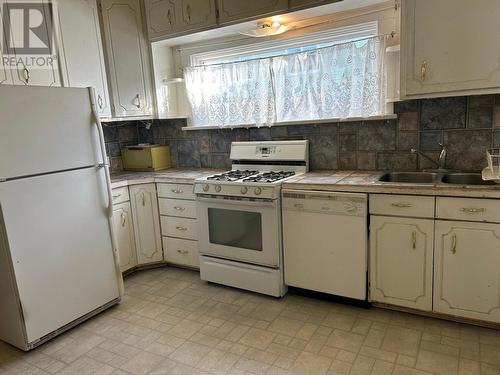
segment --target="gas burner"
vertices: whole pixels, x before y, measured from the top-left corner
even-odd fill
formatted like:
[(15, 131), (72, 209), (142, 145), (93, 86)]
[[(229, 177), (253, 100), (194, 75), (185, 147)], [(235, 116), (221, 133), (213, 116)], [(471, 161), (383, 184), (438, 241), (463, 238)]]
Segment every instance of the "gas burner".
[(238, 170), (232, 170), (227, 172), (220, 174), (207, 177), (207, 180), (222, 181), (236, 181), (259, 173), (258, 171), (242, 170), (244, 171)]
[(276, 172), (272, 171), (270, 172), (264, 172), (257, 175), (253, 176), (243, 179), (243, 182), (251, 182), (268, 183), (272, 183), (286, 178), (295, 175), (295, 172), (291, 171), (282, 171)]

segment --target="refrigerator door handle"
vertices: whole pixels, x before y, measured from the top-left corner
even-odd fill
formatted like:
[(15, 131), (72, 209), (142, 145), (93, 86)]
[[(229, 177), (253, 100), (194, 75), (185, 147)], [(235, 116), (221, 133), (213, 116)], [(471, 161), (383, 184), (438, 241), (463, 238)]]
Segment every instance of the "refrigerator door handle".
[(124, 288), (123, 279), (120, 267), (120, 262), (116, 238), (112, 221), (113, 215), (113, 196), (109, 168), (109, 164), (107, 163), (107, 159), (104, 136), (97, 108), (95, 92), (94, 88), (89, 87), (89, 93), (95, 122), (97, 127), (99, 138), (100, 149), (103, 163), (98, 164), (97, 168), (104, 168), (108, 200), (108, 220), (112, 243), (114, 260), (120, 296), (123, 297), (124, 293)]

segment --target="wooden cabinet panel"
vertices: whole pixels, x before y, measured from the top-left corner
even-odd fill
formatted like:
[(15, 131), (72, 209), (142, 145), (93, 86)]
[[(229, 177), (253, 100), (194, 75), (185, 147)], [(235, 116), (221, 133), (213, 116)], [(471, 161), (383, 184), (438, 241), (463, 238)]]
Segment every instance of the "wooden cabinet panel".
[(65, 0), (59, 2), (57, 8), (59, 29), (58, 38), (61, 54), (61, 66), (63, 85), (69, 87), (94, 87), (99, 115), (103, 117), (110, 117), (111, 113), (105, 66), (96, 0)]
[(160, 231), (158, 206), (156, 192), (155, 184), (143, 184), (141, 185), (135, 185), (130, 187), (130, 192), (134, 226), (134, 230), (138, 264), (144, 264), (158, 262), (163, 260), (163, 256)]
[(139, 116), (151, 116), (153, 108), (152, 103), (149, 51), (143, 28), (141, 8), (139, 0), (102, 0), (102, 14), (108, 62), (113, 103), (113, 112), (116, 117)]
[(402, 94), (406, 96), (445, 93), (453, 94), (468, 93), (483, 89), (494, 89), (500, 87), (500, 46), (497, 39), (500, 34), (500, 2), (493, 0), (480, 0), (472, 2), (467, 0), (409, 0), (402, 2), (402, 32), (401, 53), (402, 59), (401, 72)]
[(178, 0), (176, 3), (177, 7), (176, 11), (178, 16), (176, 26), (176, 31), (182, 31), (196, 29), (200, 29), (216, 25), (217, 21), (216, 16), (215, 0)]
[(126, 202), (114, 206), (113, 215), (113, 224), (114, 232), (117, 242), (118, 251), (120, 259), (120, 268), (123, 273), (137, 265), (136, 249), (132, 220), (132, 215), (130, 202)]
[(217, 0), (219, 12), (219, 23), (222, 24), (237, 21), (242, 21), (251, 18), (256, 18), (270, 14), (288, 11), (288, 0), (255, 0), (251, 1), (241, 0)]
[[(55, 35), (49, 26), (54, 24), (53, 12), (52, 14), (50, 1), (46, 0), (35, 0), (30, 3), (42, 5), (43, 16), (50, 22), (43, 22), (40, 26), (37, 32), (43, 34), (52, 44), (52, 55), (46, 57), (52, 58), (52, 65), (44, 67), (33, 67), (24, 61), (30, 62), (24, 59), (27, 55), (18, 51), (17, 46), (14, 46), (14, 55), (15, 61), (18, 61), (17, 66), (11, 68), (12, 79), (12, 83), (16, 85), (39, 86), (52, 86), (56, 87), (61, 85), (59, 68), (57, 50), (55, 42)], [(8, 0), (5, 5), (10, 10), (17, 5), (18, 1)], [(11, 45), (15, 45), (12, 42), (12, 33), (9, 32), (10, 37)], [(3, 38), (9, 38), (7, 35)]]
[(428, 311), (432, 311), (432, 277), (434, 220), (394, 217), (372, 216), (370, 232), (370, 296), (373, 301)]
[(493, 224), (466, 222), (436, 221), (434, 277), (434, 311), (451, 315), (500, 323), (500, 224)]
[(146, 0), (145, 2), (146, 16), (148, 27), (149, 38), (152, 39), (168, 35), (176, 31), (177, 17), (175, 7), (175, 1), (171, 0)]

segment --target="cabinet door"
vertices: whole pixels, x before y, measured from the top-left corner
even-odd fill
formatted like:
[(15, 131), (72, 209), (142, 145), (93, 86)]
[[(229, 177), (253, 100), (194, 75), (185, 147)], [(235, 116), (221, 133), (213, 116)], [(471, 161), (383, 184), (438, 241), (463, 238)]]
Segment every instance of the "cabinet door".
[(434, 311), (451, 315), (500, 323), (500, 224), (495, 224), (449, 221), (436, 221), (435, 259), (434, 270)]
[(122, 272), (126, 271), (136, 266), (137, 264), (135, 241), (133, 230), (131, 206), (129, 201), (114, 206), (113, 217), (113, 226), (118, 248), (118, 252), (120, 257), (120, 268)]
[(253, 18), (257, 18), (266, 15), (286, 11), (288, 8), (288, 0), (255, 0), (251, 1), (243, 0), (218, 0), (219, 18), (219, 23), (221, 24)]
[(156, 189), (154, 184), (144, 184), (130, 187), (130, 194), (131, 198), (137, 256), (138, 264), (144, 264), (158, 262), (163, 260), (163, 255), (161, 241), (158, 207)]
[(175, 26), (175, 31), (183, 31), (206, 28), (206, 27), (215, 26), (217, 22), (216, 15), (215, 0), (179, 0), (175, 2), (177, 6), (176, 12), (178, 15)]
[(145, 0), (145, 8), (149, 38), (152, 39), (172, 34), (175, 30), (175, 24), (177, 23), (177, 19), (175, 9), (175, 0)]
[(498, 40), (500, 33), (500, 2), (496, 0), (480, 0), (476, 1), (462, 0), (410, 0), (402, 2), (402, 40), (401, 44), (402, 60), (401, 72), (402, 92), (405, 96), (451, 92), (472, 92), (479, 89), (490, 89), (500, 87), (500, 47)]
[(432, 311), (432, 273), (434, 220), (378, 216), (371, 216), (370, 245), (370, 297), (374, 301), (428, 311)]
[(111, 113), (106, 79), (106, 75), (96, 0), (66, 0), (58, 2), (58, 16), (59, 30), (58, 37), (61, 54), (61, 67), (64, 86), (73, 87), (91, 87), (95, 89), (99, 114), (103, 117), (110, 117)]
[(342, 0), (290, 0), (290, 8), (309, 7), (317, 6), (326, 4), (334, 2), (341, 1)]
[[(5, 65), (4, 61), (3, 46), (4, 46), (6, 42), (4, 38), (6, 34), (3, 29), (5, 26), (2, 21), (2, 26), (0, 26), (0, 33), (2, 33), (2, 37), (0, 39), (0, 84), (13, 84), (13, 80), (11, 72), (11, 69)], [(0, 6), (0, 19), (4, 20), (3, 19), (3, 7)]]
[(139, 0), (102, 0), (101, 4), (106, 47), (109, 69), (114, 113), (115, 117), (139, 116), (150, 116), (152, 112), (152, 106), (149, 51), (143, 28), (141, 8)]
[[(46, 47), (47, 43), (51, 44), (52, 48), (51, 55), (28, 54), (19, 49), (27, 46), (18, 47), (19, 41), (14, 42), (14, 38), (13, 34), (17, 33), (15, 29), (5, 30), (6, 34), (5, 39), (9, 39), (9, 45), (13, 46), (13, 55), (9, 55), (17, 62), (16, 66), (11, 67), (12, 79), (12, 83), (16, 85), (39, 86), (60, 86), (61, 81), (60, 76), (54, 29), (54, 14), (57, 8), (52, 6), (49, 0), (37, 0), (29, 2), (40, 7), (32, 12), (27, 9), (19, 9), (25, 5), (14, 0), (8, 0), (5, 5), (11, 14), (22, 14), (25, 20), (36, 19), (39, 14), (36, 12), (42, 12), (43, 21), (37, 30), (37, 34), (42, 35), (44, 40), (35, 36), (30, 39), (29, 47), (38, 48)], [(43, 57), (44, 62), (42, 66), (37, 66), (38, 56)]]

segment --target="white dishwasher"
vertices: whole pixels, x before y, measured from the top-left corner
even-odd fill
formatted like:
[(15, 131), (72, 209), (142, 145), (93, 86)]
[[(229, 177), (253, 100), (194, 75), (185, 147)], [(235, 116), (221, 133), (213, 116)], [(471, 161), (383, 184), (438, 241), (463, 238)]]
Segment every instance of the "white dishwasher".
[(283, 204), (284, 272), (286, 285), (361, 300), (366, 300), (367, 277), (367, 194), (308, 191), (294, 190), (283, 190)]

